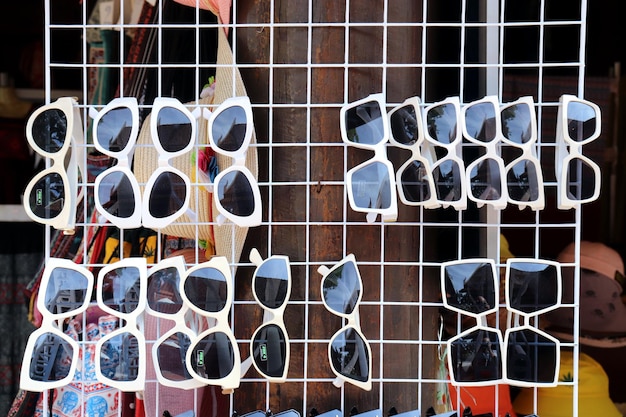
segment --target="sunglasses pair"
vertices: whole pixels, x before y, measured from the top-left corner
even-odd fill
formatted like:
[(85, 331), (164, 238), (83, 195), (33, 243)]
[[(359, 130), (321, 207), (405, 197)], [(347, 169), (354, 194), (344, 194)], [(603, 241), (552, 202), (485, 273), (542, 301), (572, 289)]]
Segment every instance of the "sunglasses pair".
[(147, 180), (142, 199), (139, 185), (131, 170), (132, 157), (139, 130), (139, 112), (137, 100), (133, 97), (115, 98), (100, 111), (90, 108), (90, 115), (93, 119), (93, 131), (94, 145), (99, 152), (116, 159), (116, 165), (99, 174), (95, 181), (95, 207), (104, 218), (119, 228), (137, 228), (141, 226), (158, 229), (166, 227), (186, 212), (193, 220), (196, 216), (189, 208), (191, 187), (188, 176), (173, 166), (171, 160), (188, 152), (193, 148), (196, 136), (196, 121), (197, 115), (191, 112), (175, 98), (158, 97), (154, 100), (150, 122), (150, 130), (152, 141), (158, 153), (158, 167)]
[[(52, 161), (52, 165), (35, 175), (28, 184), (25, 190), (23, 202), (26, 214), (35, 222), (51, 226), (68, 234), (74, 234), (77, 204), (81, 198), (83, 190), (79, 190), (79, 177), (85, 178), (86, 172), (83, 144), (83, 128), (78, 104), (74, 98), (63, 97), (34, 111), (27, 121), (26, 136), (30, 147), (38, 154)], [(67, 162), (66, 158), (69, 152), (70, 156)]]
[(499, 288), (495, 262), (490, 259), (470, 259), (443, 263), (441, 269), (441, 288), (445, 307), (460, 314), (476, 318), (476, 325), (447, 340), (448, 360), (451, 382), (456, 385), (479, 386), (500, 382), (516, 386), (555, 386), (558, 382), (558, 372), (560, 356), (560, 341), (531, 325), (531, 319), (559, 307), (561, 302), (561, 272), (560, 263), (539, 259), (510, 258), (506, 264), (505, 291), (508, 322), (504, 337), (499, 329), (488, 327), (487, 315), (499, 312)]

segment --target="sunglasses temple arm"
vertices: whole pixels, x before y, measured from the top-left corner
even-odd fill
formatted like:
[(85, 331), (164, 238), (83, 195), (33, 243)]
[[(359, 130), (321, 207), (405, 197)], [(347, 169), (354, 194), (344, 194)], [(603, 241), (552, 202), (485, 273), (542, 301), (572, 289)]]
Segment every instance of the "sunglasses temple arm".
[(197, 216), (195, 212), (188, 207), (186, 211), (186, 214), (193, 223), (196, 223), (197, 221)]
[(243, 378), (250, 368), (252, 364), (252, 356), (248, 356), (245, 360), (241, 362), (241, 366), (240, 370), (241, 370), (240, 374), (240, 378)]

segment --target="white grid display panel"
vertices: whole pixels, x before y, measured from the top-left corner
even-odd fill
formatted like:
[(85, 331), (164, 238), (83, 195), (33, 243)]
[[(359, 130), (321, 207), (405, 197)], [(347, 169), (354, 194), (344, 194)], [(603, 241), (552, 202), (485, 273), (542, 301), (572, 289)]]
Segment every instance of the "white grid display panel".
[[(544, 258), (554, 257), (557, 246), (581, 240), (581, 210), (556, 211), (556, 182), (553, 172), (555, 114), (560, 94), (567, 93), (584, 97), (585, 0), (564, 11), (548, 0), (521, 7), (510, 1), (460, 1), (444, 6), (435, 1), (256, 1), (233, 1), (231, 24), (219, 26), (197, 9), (178, 22), (163, 10), (167, 3), (157, 3), (158, 19), (152, 23), (103, 25), (88, 21), (94, 2), (84, 1), (70, 17), (46, 0), (46, 99), (51, 102), (59, 77), (79, 78), (83, 107), (94, 104), (90, 74), (107, 68), (109, 81), (125, 88), (125, 69), (150, 72), (158, 96), (174, 96), (186, 102), (196, 101), (206, 79), (200, 75), (217, 67), (202, 52), (217, 45), (204, 43), (201, 33), (228, 26), (235, 60), (253, 104), (259, 166), (259, 181), (264, 206), (263, 225), (249, 230), (239, 262), (232, 262), (237, 294), (230, 319), (244, 360), (252, 332), (261, 322), (261, 310), (253, 300), (250, 284), (253, 268), (247, 257), (251, 247), (258, 247), (264, 258), (275, 253), (291, 257), (294, 290), (284, 317), (291, 340), (290, 370), (286, 384), (268, 384), (251, 368), (233, 395), (223, 397), (217, 388), (194, 393), (184, 405), (199, 414), (213, 409), (213, 415), (241, 414), (258, 409), (271, 409), (274, 413), (291, 408), (306, 416), (314, 407), (321, 413), (336, 407), (348, 415), (353, 406), (361, 412), (379, 408), (386, 414), (393, 406), (400, 412), (437, 406), (436, 393), (444, 381), (436, 374), (440, 300), (438, 285), (440, 262), (486, 255), (498, 260), (500, 232), (508, 237), (516, 256)], [(343, 145), (339, 130), (340, 106), (377, 92), (384, 93), (389, 109), (415, 94), (425, 106), (449, 96), (459, 96), (462, 104), (494, 93), (504, 103), (523, 95), (532, 95), (537, 105), (540, 156), (546, 183), (546, 211), (534, 212), (509, 205), (502, 213), (468, 204), (468, 210), (457, 212), (452, 209), (428, 210), (400, 205), (396, 223), (366, 223), (364, 214), (351, 211), (345, 192), (344, 172), (372, 155)], [(365, 286), (360, 310), (361, 326), (372, 347), (373, 387), (369, 393), (350, 386), (335, 388), (326, 350), (331, 335), (342, 325), (340, 320), (324, 309), (320, 297), (318, 265), (332, 266), (349, 253), (355, 253)], [(143, 64), (128, 63), (126, 53), (117, 53), (117, 63), (92, 63), (92, 47), (85, 41), (95, 29), (110, 29), (131, 33), (143, 27), (154, 33), (156, 59)], [(167, 392), (152, 393), (145, 399), (149, 417), (179, 411), (167, 401)], [(177, 96), (165, 81), (184, 69), (191, 80), (193, 98)], [(172, 28), (196, 39), (184, 46), (165, 40)], [(170, 60), (174, 48), (190, 48), (192, 58), (181, 63)], [(408, 155), (390, 147), (389, 153), (396, 170)], [(545, 41), (566, 35), (571, 44), (557, 51), (554, 44)], [(122, 51), (134, 41), (123, 36), (112, 43)], [(79, 223), (85, 235), (99, 224)], [(191, 188), (197, 198), (204, 189), (195, 182)], [(58, 50), (80, 50), (78, 55), (58, 54)], [(86, 239), (81, 247), (87, 260), (90, 246)], [(564, 348), (578, 349), (575, 343), (563, 343)], [(237, 258), (236, 245), (227, 256)], [(525, 54), (514, 55), (523, 43)], [(156, 247), (161, 258), (164, 247)], [(191, 224), (197, 230), (205, 224)]]

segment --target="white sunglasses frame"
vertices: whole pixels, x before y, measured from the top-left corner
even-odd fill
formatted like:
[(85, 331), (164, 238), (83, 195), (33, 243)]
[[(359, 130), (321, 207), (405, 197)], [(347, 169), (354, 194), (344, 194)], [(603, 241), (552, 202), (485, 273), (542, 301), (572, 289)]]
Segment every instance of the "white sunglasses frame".
[[(359, 305), (362, 298), (363, 288), (363, 284), (354, 254), (349, 254), (331, 268), (324, 265), (319, 266), (317, 271), (322, 277), (320, 284), (320, 292), (323, 304), (326, 309), (333, 314), (342, 318), (347, 322), (337, 331), (333, 335), (330, 339), (328, 345), (328, 357), (331, 370), (336, 376), (333, 385), (337, 387), (341, 387), (346, 382), (354, 385), (366, 391), (370, 391), (372, 387), (372, 354), (370, 345), (368, 340), (362, 332), (360, 326)], [(338, 335), (352, 328), (364, 342), (367, 351), (368, 363), (368, 376), (367, 381), (360, 381), (349, 378), (341, 373), (332, 366), (332, 342)], [(346, 314), (335, 311), (328, 305), (324, 297), (324, 281), (328, 275), (338, 268), (347, 263), (353, 263), (358, 279), (360, 285), (360, 289), (358, 297), (355, 303), (355, 308), (350, 314)]]
[[(429, 160), (423, 156), (420, 149), (424, 141), (424, 132), (422, 117), (422, 110), (420, 101), (418, 97), (414, 96), (407, 99), (401, 104), (392, 109), (388, 114), (390, 129), (390, 133), (389, 140), (392, 145), (400, 148), (410, 150), (412, 154), (410, 158), (400, 167), (396, 173), (396, 180), (397, 192), (403, 204), (410, 206), (422, 206), (428, 209), (437, 208), (441, 206), (437, 199), (436, 191)], [(407, 198), (402, 183), (402, 175), (406, 169), (415, 162), (419, 162), (424, 168), (426, 173), (423, 177), (429, 188), (430, 192), (430, 197), (422, 201), (412, 201)], [(404, 144), (397, 141), (393, 134), (393, 129), (391, 129), (391, 122), (394, 114), (403, 108), (411, 106), (415, 109), (417, 132), (417, 138), (415, 142), (411, 144)]]
[[(247, 152), (250, 146), (254, 130), (254, 123), (251, 103), (249, 97), (245, 96), (229, 97), (221, 103), (217, 108), (211, 111), (207, 108), (203, 108), (203, 116), (207, 121), (207, 133), (210, 146), (215, 152), (233, 159), (233, 164), (229, 167), (218, 173), (213, 182), (213, 193), (215, 197), (213, 200), (217, 208), (219, 213), (216, 219), (218, 225), (222, 225), (228, 220), (240, 227), (254, 227), (259, 226), (262, 222), (262, 202), (258, 182), (249, 169), (245, 165)], [(248, 216), (238, 216), (230, 212), (222, 205), (220, 200), (217, 196), (220, 182), (222, 182), (224, 177), (233, 171), (237, 171), (244, 175), (251, 186), (254, 202), (254, 211)], [(233, 107), (240, 107), (244, 110), (246, 117), (246, 132), (241, 147), (235, 151), (228, 151), (220, 148), (213, 136), (213, 126), (215, 121), (222, 112)]]
[[(29, 144), (36, 153), (52, 160), (52, 164), (35, 175), (26, 186), (23, 201), (25, 211), (29, 218), (38, 223), (51, 226), (67, 235), (74, 234), (77, 205), (82, 198), (84, 188), (80, 187), (79, 194), (79, 174), (86, 182), (85, 152), (83, 148), (84, 140), (84, 135), (79, 105), (74, 97), (61, 97), (55, 101), (38, 108), (32, 113), (27, 122), (26, 129), (26, 137)], [(37, 216), (30, 207), (30, 197), (37, 182), (52, 173), (58, 174), (63, 181), (65, 202), (62, 209), (56, 217), (48, 219)], [(53, 153), (47, 152), (37, 145), (33, 136), (33, 125), (38, 116), (47, 111), (57, 109), (64, 113), (67, 121), (67, 128), (64, 141), (59, 151)], [(67, 172), (65, 168), (65, 158), (71, 146), (71, 152)]]
[[(117, 160), (116, 164), (102, 172), (97, 176), (94, 182), (94, 200), (95, 206), (101, 216), (112, 224), (121, 229), (129, 229), (141, 227), (142, 221), (142, 213), (141, 208), (142, 199), (139, 184), (135, 176), (131, 170), (131, 163), (137, 138), (139, 131), (139, 112), (137, 99), (134, 97), (122, 97), (113, 99), (102, 110), (98, 111), (94, 108), (90, 107), (89, 114), (93, 119), (93, 142), (96, 149), (100, 152)], [(130, 183), (134, 194), (135, 204), (133, 214), (127, 218), (118, 217), (108, 212), (102, 205), (99, 195), (99, 191), (102, 181), (106, 176), (118, 172), (126, 176)], [(129, 140), (124, 149), (118, 152), (113, 152), (103, 147), (97, 137), (100, 120), (110, 111), (118, 108), (127, 108), (131, 111), (132, 125)]]
[[(97, 380), (107, 385), (125, 392), (135, 392), (144, 390), (146, 377), (146, 341), (142, 327), (143, 317), (147, 302), (147, 263), (146, 258), (140, 257), (123, 258), (118, 261), (104, 266), (98, 273), (96, 297), (98, 307), (104, 312), (124, 321), (124, 325), (105, 335), (97, 341), (95, 352), (95, 374)], [(137, 378), (131, 381), (120, 381), (109, 378), (103, 374), (100, 359), (104, 344), (124, 333), (128, 333), (137, 339), (138, 347), (138, 365)], [(117, 269), (136, 267), (139, 273), (139, 295), (137, 308), (129, 313), (122, 313), (106, 305), (102, 293), (104, 278), (106, 274)]]
[[(588, 203), (594, 201), (599, 197), (601, 186), (601, 172), (599, 166), (593, 161), (582, 153), (582, 147), (596, 139), (600, 136), (601, 128), (601, 111), (598, 105), (587, 100), (581, 99), (573, 95), (565, 94), (560, 97), (557, 115), (556, 150), (555, 151), (555, 166), (557, 182), (557, 207), (562, 210), (566, 210), (578, 207), (582, 204)], [(588, 138), (580, 142), (576, 141), (569, 137), (567, 122), (567, 114), (568, 104), (575, 102), (591, 107), (595, 113), (596, 124), (594, 133)], [(569, 163), (577, 158), (590, 167), (594, 173), (595, 188), (592, 196), (585, 199), (572, 199), (568, 197), (569, 178)]]
[[(73, 317), (87, 310), (91, 301), (91, 295), (93, 290), (94, 278), (92, 272), (70, 260), (59, 258), (49, 258), (46, 262), (36, 303), (38, 309), (41, 313), (43, 318), (41, 326), (29, 335), (26, 346), (22, 363), (20, 377), (20, 388), (27, 391), (42, 392), (50, 389), (63, 387), (71, 383), (75, 376), (79, 360), (79, 343), (53, 324), (57, 321)], [(30, 369), (31, 361), (34, 357), (34, 351), (36, 343), (39, 337), (50, 332), (72, 346), (72, 358), (68, 375), (61, 380), (45, 381), (33, 380), (30, 376)], [(75, 271), (84, 276), (87, 281), (87, 285), (84, 302), (79, 308), (60, 314), (53, 314), (46, 309), (45, 300), (48, 285), (52, 276), (52, 272), (59, 267)]]

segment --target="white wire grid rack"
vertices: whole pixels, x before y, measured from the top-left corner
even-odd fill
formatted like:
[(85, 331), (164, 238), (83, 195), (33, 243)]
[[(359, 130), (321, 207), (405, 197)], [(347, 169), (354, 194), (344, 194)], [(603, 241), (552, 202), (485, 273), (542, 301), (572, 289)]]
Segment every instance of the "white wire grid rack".
[[(313, 407), (322, 412), (337, 407), (347, 415), (354, 405), (362, 412), (373, 409), (424, 410), (436, 404), (436, 389), (444, 382), (436, 376), (440, 298), (438, 280), (441, 261), (482, 255), (499, 260), (499, 233), (512, 237), (519, 256), (543, 258), (555, 255), (552, 243), (580, 242), (582, 210), (556, 211), (553, 135), (539, 136), (538, 147), (546, 182), (546, 211), (533, 212), (510, 206), (502, 212), (472, 207), (459, 213), (451, 209), (428, 210), (400, 205), (398, 222), (366, 224), (364, 215), (350, 210), (344, 188), (344, 172), (369, 156), (350, 149), (341, 142), (338, 117), (340, 106), (376, 92), (384, 93), (389, 109), (416, 94), (425, 106), (448, 96), (459, 96), (462, 104), (489, 94), (496, 94), (503, 103), (524, 95), (511, 87), (526, 79), (536, 104), (539, 132), (554, 132), (558, 97), (562, 92), (584, 97), (586, 1), (572, 2), (570, 11), (556, 9), (549, 0), (535, 1), (521, 9), (515, 2), (502, 0), (461, 0), (454, 2), (382, 0), (310, 1), (233, 1), (231, 22), (227, 25), (206, 22), (197, 8), (192, 22), (165, 22), (162, 16), (149, 25), (156, 34), (157, 61), (140, 64), (128, 63), (120, 53), (115, 64), (95, 64), (89, 59), (88, 30), (103, 28), (125, 33), (142, 27), (136, 23), (94, 24), (89, 22), (90, 1), (78, 2), (71, 19), (46, 0), (46, 102), (52, 101), (57, 78), (72, 77), (79, 81), (85, 117), (90, 100), (89, 72), (105, 67), (114, 70), (111, 81), (124, 87), (124, 68), (153, 69), (157, 77), (158, 95), (171, 96), (162, 86), (165, 73), (188, 69), (194, 74), (195, 91), (199, 94), (205, 81), (199, 73), (217, 66), (201, 58), (200, 32), (228, 26), (235, 60), (253, 102), (264, 213), (262, 226), (250, 230), (240, 261), (232, 264), (237, 290), (231, 320), (244, 359), (247, 355), (251, 329), (262, 321), (250, 291), (251, 264), (246, 257), (251, 247), (258, 246), (263, 256), (282, 253), (291, 257), (294, 287), (285, 318), (291, 341), (290, 370), (286, 384), (269, 384), (251, 370), (243, 379), (241, 387), (221, 402), (214, 416), (270, 408), (274, 413), (291, 407), (306, 416)], [(360, 310), (362, 330), (371, 343), (373, 355), (373, 389), (368, 393), (349, 386), (334, 388), (326, 351), (329, 338), (341, 323), (323, 308), (319, 292), (318, 265), (332, 265), (349, 253), (355, 253), (364, 283), (364, 295)], [(194, 33), (197, 41), (188, 46), (196, 55), (192, 62), (168, 62), (163, 55), (172, 46), (163, 41), (164, 33), (175, 28)], [(150, 417), (160, 417), (165, 409), (175, 413), (158, 393), (146, 405)], [(200, 396), (195, 394), (188, 406), (201, 416)], [(551, 81), (562, 76), (570, 80), (557, 93)], [(550, 42), (565, 35), (568, 39), (567, 48)], [(70, 58), (56, 52), (64, 49), (81, 51)], [(123, 52), (131, 39), (120, 36), (118, 46)], [(394, 164), (407, 156), (390, 149)], [(512, 54), (522, 44), (527, 56)], [(69, 43), (59, 34), (69, 34), (77, 43)], [(563, 343), (577, 353), (577, 343)], [(86, 228), (95, 225), (83, 222), (77, 226)], [(162, 10), (168, 0), (154, 5)], [(578, 384), (563, 382), (572, 385), (575, 398)], [(203, 192), (196, 183), (192, 192)]]

